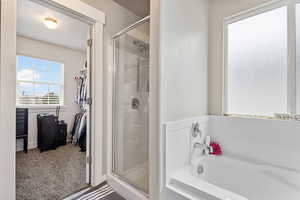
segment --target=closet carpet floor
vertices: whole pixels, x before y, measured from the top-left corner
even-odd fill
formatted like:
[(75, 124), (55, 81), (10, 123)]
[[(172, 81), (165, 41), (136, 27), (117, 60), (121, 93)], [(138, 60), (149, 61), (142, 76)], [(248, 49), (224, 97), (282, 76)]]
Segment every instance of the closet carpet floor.
[(70, 144), (58, 148), (55, 150), (47, 151), (42, 153), (37, 149), (31, 150), (26, 154), (23, 152), (16, 152), (16, 200), (58, 200), (62, 199), (68, 195), (88, 186), (85, 182), (85, 175), (86, 171), (85, 162), (85, 153), (79, 152), (79, 147)]

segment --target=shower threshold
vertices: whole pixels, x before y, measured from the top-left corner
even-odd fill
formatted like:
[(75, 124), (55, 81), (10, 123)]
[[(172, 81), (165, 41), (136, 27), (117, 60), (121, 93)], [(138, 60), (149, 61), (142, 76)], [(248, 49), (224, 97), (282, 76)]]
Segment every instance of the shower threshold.
[(123, 196), (127, 199), (133, 199), (144, 200), (148, 200), (150, 195), (133, 184), (131, 184), (129, 180), (116, 174), (109, 174), (107, 180), (108, 182), (114, 190)]

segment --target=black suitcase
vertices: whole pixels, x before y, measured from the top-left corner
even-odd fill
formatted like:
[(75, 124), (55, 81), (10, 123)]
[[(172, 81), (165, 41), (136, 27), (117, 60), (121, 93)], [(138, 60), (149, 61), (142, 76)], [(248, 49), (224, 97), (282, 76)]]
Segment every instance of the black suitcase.
[(58, 125), (58, 119), (57, 117), (53, 115), (43, 114), (39, 114), (38, 116), (37, 114), (38, 133), (38, 147), (42, 153), (44, 151), (56, 149), (57, 145)]

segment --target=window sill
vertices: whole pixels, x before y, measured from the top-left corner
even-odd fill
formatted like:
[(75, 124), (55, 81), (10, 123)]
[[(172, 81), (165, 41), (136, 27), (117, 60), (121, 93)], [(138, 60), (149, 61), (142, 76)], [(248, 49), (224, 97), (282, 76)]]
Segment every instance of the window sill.
[(230, 117), (228, 118), (233, 118), (250, 119), (265, 120), (269, 120), (284, 121), (295, 122), (299, 123), (300, 120), (291, 118), (289, 119), (281, 119), (274, 116), (263, 116), (247, 115), (231, 114), (224, 114), (221, 116)]
[[(34, 105), (26, 105), (22, 106), (16, 106), (16, 108), (28, 108), (29, 110), (29, 112), (42, 112), (40, 111), (46, 112), (44, 111), (51, 112), (55, 112), (57, 108), (57, 106), (55, 105), (42, 105), (38, 106)], [(66, 106), (60, 106), (60, 111), (64, 111), (66, 108)]]
[(262, 119), (279, 119), (274, 116), (264, 116), (254, 115), (250, 115), (234, 114), (223, 114), (223, 116), (230, 117), (243, 118), (247, 118)]

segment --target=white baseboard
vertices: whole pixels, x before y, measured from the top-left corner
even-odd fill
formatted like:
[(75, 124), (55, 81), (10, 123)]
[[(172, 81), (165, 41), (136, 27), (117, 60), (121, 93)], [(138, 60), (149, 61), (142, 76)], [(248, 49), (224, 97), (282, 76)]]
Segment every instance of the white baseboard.
[[(17, 153), (19, 151), (23, 151), (23, 139), (19, 139), (17, 140), (16, 141), (16, 149)], [(29, 141), (28, 142), (28, 150), (34, 149), (37, 148), (37, 142)]]

